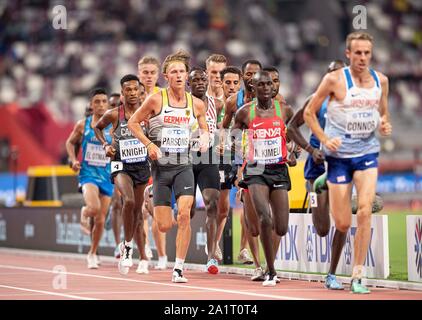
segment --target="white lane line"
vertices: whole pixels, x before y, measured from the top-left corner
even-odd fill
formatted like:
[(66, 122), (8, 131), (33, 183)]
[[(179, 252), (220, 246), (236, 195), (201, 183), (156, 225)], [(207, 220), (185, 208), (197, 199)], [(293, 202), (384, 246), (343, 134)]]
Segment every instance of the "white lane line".
[[(196, 289), (202, 291), (207, 291), (233, 294), (250, 296), (283, 300), (309, 300), (311, 299), (276, 295), (264, 294), (234, 290), (229, 290), (218, 288), (199, 287), (188, 285), (182, 285), (171, 283), (165, 283), (150, 281), (130, 279), (128, 278), (121, 278), (80, 273), (67, 272), (63, 272), (62, 274), (78, 276), (94, 278), (113, 280), (130, 282), (150, 284), (164, 286), (174, 287), (181, 288)], [(0, 265), (0, 268), (9, 269), (22, 270), (42, 272), (49, 273), (58, 273), (54, 271), (47, 269), (43, 269), (24, 267), (9, 265)]]
[(99, 299), (85, 297), (73, 295), (64, 294), (47, 291), (41, 290), (36, 290), (25, 288), (10, 286), (4, 285), (0, 285), (0, 287), (8, 289), (12, 289), (17, 290), (30, 292), (41, 293), (41, 294), (57, 296), (69, 298), (73, 299), (84, 300), (97, 300)]

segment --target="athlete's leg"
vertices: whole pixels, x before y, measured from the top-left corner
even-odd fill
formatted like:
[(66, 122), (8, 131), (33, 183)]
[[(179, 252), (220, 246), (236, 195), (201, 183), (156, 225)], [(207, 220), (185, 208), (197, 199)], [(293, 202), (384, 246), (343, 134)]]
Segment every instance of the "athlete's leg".
[(142, 206), (144, 199), (144, 193), (146, 184), (139, 184), (135, 186), (134, 191), (135, 203), (134, 213), (135, 223), (135, 230), (134, 237), (139, 250), (140, 260), (148, 260), (145, 251), (145, 243), (146, 235), (144, 231), (144, 218), (142, 212)]
[(242, 197), (244, 206), (243, 206), (245, 226), (245, 229), (249, 246), (251, 250), (252, 256), (253, 261), (257, 269), (261, 267), (259, 255), (259, 244), (258, 237), (260, 233), (260, 225), (258, 216), (253, 206), (251, 198), (248, 191), (243, 191)]
[(287, 233), (289, 217), (289, 204), (288, 191), (285, 189), (277, 189), (270, 192), (271, 208), (272, 219), (274, 227), (272, 235), (273, 247), (273, 254), (272, 263), (274, 263), (276, 253), (279, 247), (281, 238), (283, 236)]
[(104, 229), (105, 220), (106, 216), (111, 200), (112, 199), (108, 196), (100, 194), (100, 209), (96, 216), (94, 218), (94, 226), (92, 232), (92, 239), (91, 247), (89, 253), (94, 254), (96, 254), (98, 246), (100, 242)]
[(81, 227), (85, 234), (91, 234), (92, 228), (93, 227), (91, 218), (95, 217), (100, 210), (101, 204), (99, 198), (99, 188), (95, 184), (91, 183), (85, 183), (82, 187), (82, 192), (84, 200), (85, 205), (81, 209)]
[(252, 204), (259, 218), (260, 224), (260, 239), (263, 247), (266, 260), (267, 264), (270, 274), (275, 274), (273, 254), (272, 234), (273, 222), (271, 218), (270, 205), (270, 195), (269, 193), (270, 191), (268, 186), (260, 184), (252, 184), (248, 186), (250, 195), (252, 200)]
[(214, 257), (216, 245), (217, 220), (218, 200), (220, 192), (216, 189), (207, 188), (202, 191), (202, 194), (205, 206), (206, 216), (207, 214), (206, 221), (207, 238), (208, 256), (208, 261)]
[(220, 192), (220, 196), (218, 202), (218, 209), (219, 207), (217, 218), (217, 244), (218, 244), (222, 237), (222, 236), (230, 209), (230, 200), (229, 196), (230, 192), (230, 189), (222, 189)]
[(353, 176), (353, 180), (356, 187), (358, 198), (357, 225), (357, 229), (354, 241), (354, 261), (353, 266), (354, 266), (352, 278), (360, 279), (362, 276), (362, 269), (367, 253), (370, 238), (372, 205), (375, 195), (378, 172), (377, 168), (369, 168), (371, 169), (355, 171)]
[(124, 238), (126, 242), (132, 241), (134, 235), (135, 227), (135, 217), (134, 213), (135, 207), (135, 198), (134, 193), (133, 182), (129, 175), (122, 173), (118, 173), (114, 179), (114, 182), (118, 189), (121, 195), (123, 202), (122, 211), (122, 215), (124, 234)]
[(111, 202), (111, 211), (112, 227), (115, 240), (116, 244), (116, 247), (120, 242), (121, 238), (120, 237), (121, 233), (122, 219), (121, 210), (122, 212), (122, 200), (120, 195), (117, 189), (117, 187), (115, 187)]
[[(319, 193), (317, 193), (317, 206), (311, 208), (312, 210), (312, 220), (316, 230), (317, 234), (321, 237), (325, 237), (328, 233), (330, 229), (329, 201), (328, 200), (328, 191), (323, 190)], [(315, 180), (311, 179), (313, 180), (309, 180), (311, 186), (311, 190), (313, 189), (313, 185)]]
[(177, 219), (177, 223), (178, 227), (176, 239), (176, 258), (181, 259), (184, 261), (186, 257), (190, 241), (191, 236), (190, 213), (194, 198), (193, 196), (181, 195), (177, 200), (178, 212)]

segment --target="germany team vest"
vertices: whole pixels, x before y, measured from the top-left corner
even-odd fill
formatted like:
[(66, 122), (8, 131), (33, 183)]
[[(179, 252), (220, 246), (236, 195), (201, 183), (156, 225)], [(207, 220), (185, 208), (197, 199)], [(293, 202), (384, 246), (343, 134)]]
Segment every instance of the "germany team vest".
[(286, 132), (286, 128), (282, 117), (280, 103), (276, 100), (274, 102), (275, 105), (273, 117), (267, 118), (263, 118), (256, 115), (256, 101), (253, 101), (250, 108), (250, 117), (248, 129), (248, 139), (249, 143), (248, 158), (248, 163), (255, 163), (268, 165), (277, 164), (282, 164), (287, 161)]
[(166, 89), (161, 90), (162, 100), (162, 107), (160, 113), (149, 119), (149, 126), (148, 135), (152, 142), (156, 144), (161, 150), (163, 157), (157, 161), (159, 165), (175, 164), (190, 164), (189, 156), (191, 131), (193, 126), (197, 122), (193, 110), (193, 99), (191, 94), (186, 92), (186, 107), (172, 107), (169, 103), (168, 90)]

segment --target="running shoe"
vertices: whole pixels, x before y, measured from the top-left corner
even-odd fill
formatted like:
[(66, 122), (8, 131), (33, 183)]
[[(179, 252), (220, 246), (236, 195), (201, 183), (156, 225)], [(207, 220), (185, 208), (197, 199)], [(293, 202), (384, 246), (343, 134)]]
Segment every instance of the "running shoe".
[(344, 290), (344, 288), (341, 283), (338, 282), (335, 275), (330, 273), (326, 276), (325, 281), (325, 287), (330, 290)]
[(145, 244), (145, 253), (149, 261), (150, 260), (151, 260), (153, 256), (153, 254), (151, 248), (150, 249), (149, 245)]
[(275, 274), (268, 274), (265, 276), (265, 280), (262, 285), (265, 286), (275, 286), (277, 283), (277, 275)]
[(183, 274), (182, 270), (178, 269), (174, 269), (172, 275), (172, 282), (179, 283), (186, 283), (188, 282), (187, 278), (184, 277)]
[(136, 271), (136, 273), (141, 274), (149, 274), (148, 265), (149, 261), (147, 260), (140, 260), (139, 263), (138, 267)]
[(219, 261), (222, 261), (223, 259), (222, 251), (221, 250), (218, 243), (216, 244), (215, 255), (214, 253), (215, 258)]
[(167, 269), (167, 256), (162, 256), (164, 257), (159, 257), (157, 265), (154, 268), (154, 269), (159, 270), (163, 270)]
[(218, 261), (215, 259), (210, 259), (207, 264), (206, 267), (207, 267), (207, 271), (211, 274), (217, 274), (219, 272), (218, 265)]
[(248, 265), (253, 264), (253, 260), (250, 256), (248, 250), (245, 248), (241, 250), (238, 256), (238, 261), (244, 264)]
[(96, 254), (94, 254), (94, 259), (95, 257), (96, 262), (98, 265), (99, 267), (101, 264), (100, 256)]
[(369, 294), (370, 292), (370, 290), (365, 286), (361, 283), (363, 281), (360, 279), (352, 279), (351, 286), (350, 290), (351, 290), (352, 293), (357, 294)]
[(121, 258), (120, 257), (120, 249), (119, 245), (117, 245), (114, 251), (114, 257), (117, 259)]
[(133, 247), (125, 244), (123, 241), (119, 246), (120, 246), (120, 257), (118, 265), (119, 272), (124, 275), (128, 274), (129, 270), (130, 266), (131, 268), (133, 264), (132, 257), (133, 251)]
[(98, 265), (94, 254), (90, 254), (90, 252), (87, 256), (87, 263), (88, 269), (98, 269), (99, 267)]
[(252, 276), (251, 275), (251, 280), (254, 281), (263, 281), (265, 280), (264, 273), (262, 267), (260, 267), (255, 269)]

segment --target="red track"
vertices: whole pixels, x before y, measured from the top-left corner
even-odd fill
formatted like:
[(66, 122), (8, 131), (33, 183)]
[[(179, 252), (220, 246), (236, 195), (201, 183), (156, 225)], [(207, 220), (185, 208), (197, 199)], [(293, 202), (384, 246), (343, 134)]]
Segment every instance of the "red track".
[[(185, 275), (190, 281), (186, 284), (176, 284), (171, 282), (171, 270), (159, 271), (151, 270), (149, 275), (140, 275), (135, 273), (136, 267), (132, 268), (127, 276), (120, 275), (117, 269), (116, 263), (104, 261), (99, 270), (90, 270), (86, 268), (85, 260), (55, 256), (34, 256), (30, 254), (16, 254), (10, 252), (0, 252), (0, 300), (23, 299), (37, 300), (66, 299), (119, 299), (174, 300), (274, 300), (307, 299), (330, 300), (342, 299), (363, 300), (399, 300), (403, 299), (422, 300), (422, 291), (400, 290), (381, 288), (371, 288), (372, 293), (368, 295), (353, 295), (348, 290), (342, 291), (329, 291), (323, 288), (323, 283), (281, 279), (281, 283), (274, 287), (263, 287), (262, 283), (250, 281), (248, 276), (229, 274), (212, 275), (204, 272), (194, 271), (185, 271)], [(64, 286), (67, 288), (57, 288), (57, 284)], [(54, 272), (55, 268), (59, 269), (62, 273)]]

